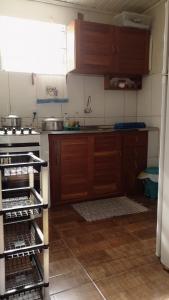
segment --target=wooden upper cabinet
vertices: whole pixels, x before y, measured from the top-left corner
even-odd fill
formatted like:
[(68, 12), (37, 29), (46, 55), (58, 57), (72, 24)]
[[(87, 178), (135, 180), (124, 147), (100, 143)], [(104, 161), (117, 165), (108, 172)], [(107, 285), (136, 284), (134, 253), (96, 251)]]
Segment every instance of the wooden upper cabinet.
[(80, 73), (89, 74), (105, 74), (109, 73), (111, 65), (115, 70), (116, 68), (117, 61), (116, 58), (115, 45), (112, 44), (112, 37), (115, 37), (115, 31), (114, 27), (109, 25), (82, 21), (77, 19), (68, 26), (68, 70), (71, 71), (73, 70)]
[(67, 35), (67, 52), (68, 72), (72, 71), (84, 74), (100, 74), (104, 75), (108, 74), (123, 75), (140, 75), (148, 73), (149, 42), (149, 31), (140, 29), (125, 28), (117, 27), (110, 25), (84, 21), (80, 20), (75, 20), (68, 26)]
[(116, 27), (116, 36), (117, 58), (118, 60), (117, 64), (118, 74), (125, 74), (136, 75), (147, 74), (149, 70), (149, 44), (150, 32), (147, 30), (131, 28), (120, 27)]

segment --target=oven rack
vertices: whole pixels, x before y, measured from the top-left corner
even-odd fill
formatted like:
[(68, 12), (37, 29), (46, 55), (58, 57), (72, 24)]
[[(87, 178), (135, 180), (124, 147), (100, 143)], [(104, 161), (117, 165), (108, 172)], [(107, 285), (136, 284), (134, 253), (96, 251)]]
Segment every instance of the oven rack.
[[(42, 299), (39, 296), (42, 292), (43, 295), (42, 300), (47, 300), (49, 293), (48, 289), (49, 283), (49, 244), (48, 221), (48, 174), (47, 163), (30, 153), (26, 154), (22, 154), (0, 155), (0, 299), (13, 299)], [(34, 172), (30, 171), (28, 178), (28, 187), (25, 183), (25, 187), (2, 189), (2, 186), (7, 178), (4, 177), (4, 170), (7, 169), (21, 167), (31, 167), (40, 173), (41, 179), (41, 185), (40, 194), (34, 189), (35, 181), (35, 177)], [(34, 219), (40, 215), (42, 218), (42, 232)], [(41, 252), (42, 256), (42, 260), (39, 262), (37, 258)], [(43, 271), (42, 272), (41, 263), (43, 267)], [(38, 292), (34, 294), (35, 290)]]
[(14, 295), (9, 296), (7, 300), (42, 300), (43, 298), (42, 293), (40, 289), (34, 289), (30, 291), (21, 292), (20, 294)]
[[(0, 169), (3, 173), (4, 176), (4, 170), (15, 168), (25, 168), (25, 172), (26, 174), (29, 174), (28, 169), (28, 167), (33, 167), (36, 171), (40, 172), (41, 171), (41, 167), (45, 167), (47, 166), (47, 162), (37, 157), (31, 152), (27, 153), (21, 154), (1, 154), (0, 157)], [(26, 172), (26, 167), (27, 169), (27, 173)], [(18, 174), (13, 174), (16, 175)], [(22, 173), (22, 170), (21, 171)]]
[(25, 222), (38, 218), (42, 216), (42, 209), (40, 208), (38, 208), (33, 209), (21, 210), (12, 212), (8, 212), (4, 214), (4, 225), (12, 224), (17, 223)]
[[(17, 258), (11, 260), (7, 260), (5, 264), (6, 274), (6, 285), (5, 294), (0, 298), (3, 299), (31, 299), (30, 297), (31, 293), (36, 294), (36, 298), (38, 294), (34, 292), (39, 290), (39, 297), (41, 289), (44, 285), (43, 277), (43, 273), (36, 255), (31, 257)], [(24, 293), (28, 294), (27, 295), (27, 298), (23, 298)], [(36, 299), (40, 299), (42, 298), (38, 298)], [(34, 299), (33, 297), (32, 300)]]
[[(28, 187), (23, 187), (25, 188), (10, 189), (2, 190), (2, 211), (1, 211), (3, 214), (12, 213), (16, 216), (15, 217), (23, 215), (23, 216), (26, 214), (26, 210), (28, 215), (30, 214), (31, 210), (36, 209), (40, 209), (44, 206), (43, 204), (43, 200), (41, 196), (34, 188)], [(24, 211), (25, 213), (21, 214), (20, 211)], [(11, 215), (7, 215), (9, 219), (9, 217)], [(15, 196), (17, 193), (17, 197)]]
[(5, 257), (10, 258), (12, 258), (24, 256), (28, 256), (34, 254), (39, 253), (44, 247), (43, 235), (39, 227), (36, 222), (32, 221), (21, 223), (17, 223), (10, 225), (6, 225), (4, 228), (4, 242), (5, 246), (4, 253)]

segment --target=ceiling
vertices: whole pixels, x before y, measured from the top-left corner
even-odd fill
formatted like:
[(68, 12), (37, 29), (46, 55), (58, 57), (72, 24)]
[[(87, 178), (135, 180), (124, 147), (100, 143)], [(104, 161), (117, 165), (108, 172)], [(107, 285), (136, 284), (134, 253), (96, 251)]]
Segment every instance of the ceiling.
[(117, 14), (123, 11), (131, 11), (135, 12), (142, 13), (146, 10), (161, 1), (159, 0), (33, 0), (35, 1), (44, 2), (59, 5), (70, 6), (74, 6), (77, 8), (92, 10), (98, 11), (106, 13)]

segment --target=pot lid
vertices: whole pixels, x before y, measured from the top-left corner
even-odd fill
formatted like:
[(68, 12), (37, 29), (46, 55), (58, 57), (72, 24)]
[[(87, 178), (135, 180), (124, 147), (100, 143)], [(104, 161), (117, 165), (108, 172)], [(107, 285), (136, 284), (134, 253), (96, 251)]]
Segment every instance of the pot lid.
[(42, 121), (47, 122), (58, 121), (62, 121), (62, 120), (55, 117), (50, 117), (45, 119)]
[(19, 118), (21, 118), (19, 116), (10, 114), (11, 115), (9, 115), (4, 118), (8, 118), (13, 119), (16, 118), (14, 119)]

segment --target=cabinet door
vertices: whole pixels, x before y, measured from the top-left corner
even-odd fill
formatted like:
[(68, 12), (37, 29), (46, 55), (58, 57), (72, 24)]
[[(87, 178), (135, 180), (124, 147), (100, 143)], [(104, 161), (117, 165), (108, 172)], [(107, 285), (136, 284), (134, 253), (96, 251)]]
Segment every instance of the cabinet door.
[(76, 67), (77, 71), (81, 71), (82, 73), (103, 74), (110, 73), (113, 69), (115, 73), (117, 69), (117, 64), (115, 44), (115, 31), (114, 27), (109, 25), (90, 22), (76, 21)]
[(60, 188), (61, 184), (60, 177), (60, 141), (58, 137), (54, 135), (49, 135), (49, 158), (50, 176), (50, 194), (51, 206), (54, 207), (60, 202)]
[(80, 136), (66, 137), (62, 138), (60, 142), (60, 168), (61, 186), (60, 190), (61, 196), (61, 202), (67, 202), (75, 200), (84, 200), (88, 198), (90, 179), (90, 172), (89, 149), (89, 136), (78, 135)]
[(150, 34), (148, 30), (120, 27), (116, 27), (116, 39), (118, 63), (118, 74), (136, 75), (147, 74), (149, 70), (149, 40)]
[(125, 191), (130, 194), (134, 194), (139, 192), (140, 188), (139, 184), (140, 182), (137, 178), (140, 172), (144, 170), (146, 168), (147, 164), (147, 153), (148, 137), (147, 132), (140, 132), (136, 133), (130, 133), (124, 136), (124, 154), (123, 158), (124, 164), (124, 181)]
[(105, 134), (100, 135), (97, 134), (94, 139), (94, 160), (93, 183), (93, 196), (99, 197), (109, 195), (118, 194), (122, 193), (122, 143), (120, 134)]

